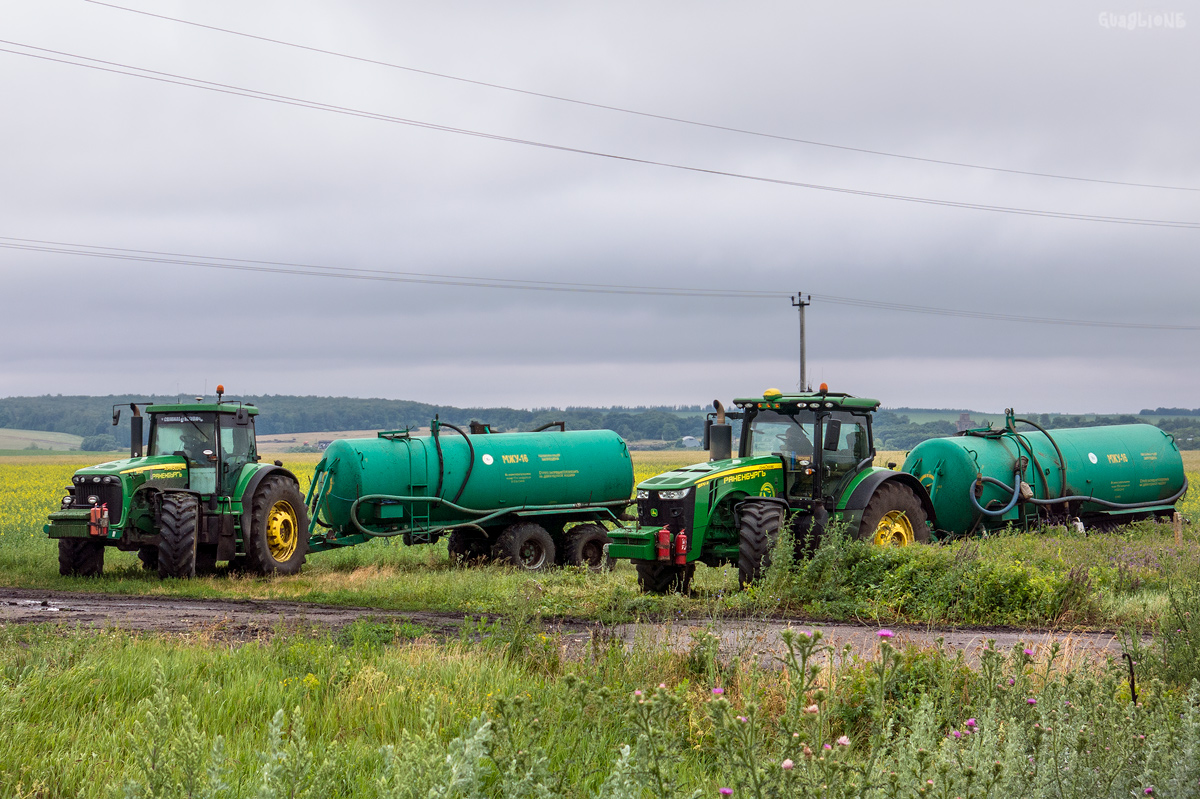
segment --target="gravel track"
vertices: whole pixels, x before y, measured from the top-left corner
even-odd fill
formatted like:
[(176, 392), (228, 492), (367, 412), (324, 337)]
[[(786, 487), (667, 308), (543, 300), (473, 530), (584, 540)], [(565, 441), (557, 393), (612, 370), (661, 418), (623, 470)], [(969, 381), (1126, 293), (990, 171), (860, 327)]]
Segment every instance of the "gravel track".
[[(5, 588), (0, 588), (0, 624), (52, 623), (95, 628), (114, 627), (134, 632), (205, 635), (236, 641), (268, 637), (281, 630), (304, 631), (337, 630), (358, 620), (410, 622), (427, 630), (435, 638), (457, 637), (465, 614), (428, 611), (399, 612), (360, 607), (320, 605), (300, 602), (267, 600), (192, 599), (155, 596), (126, 596)], [(636, 641), (664, 644), (680, 651), (691, 647), (695, 638), (709, 631), (718, 636), (722, 654), (756, 657), (765, 664), (777, 662), (784, 651), (778, 635), (788, 627), (804, 630), (820, 627), (827, 642), (839, 649), (848, 644), (855, 655), (869, 655), (876, 648), (878, 626), (869, 624), (813, 623), (797, 619), (736, 619), (661, 622), (607, 626), (587, 621), (560, 619), (545, 624), (572, 651), (617, 638), (629, 646)], [(895, 627), (895, 643), (910, 642), (930, 647), (940, 638), (945, 649), (964, 651), (971, 662), (990, 638), (1004, 651), (1019, 643), (1039, 651), (1057, 640), (1069, 656), (1098, 660), (1121, 653), (1119, 639), (1113, 632), (1020, 630), (1011, 628), (933, 628)]]

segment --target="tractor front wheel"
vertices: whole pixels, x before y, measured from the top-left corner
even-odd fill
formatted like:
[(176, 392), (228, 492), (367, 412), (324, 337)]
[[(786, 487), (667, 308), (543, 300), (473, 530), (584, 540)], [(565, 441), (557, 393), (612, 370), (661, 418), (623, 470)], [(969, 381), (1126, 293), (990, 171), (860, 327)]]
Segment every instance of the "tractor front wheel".
[(637, 571), (639, 588), (645, 593), (662, 594), (677, 592), (687, 595), (690, 590), (690, 584), (695, 572), (695, 562), (682, 566), (671, 563), (652, 561), (636, 561), (635, 566)]
[(160, 524), (160, 542), (158, 547), (157, 570), (161, 579), (172, 578), (189, 579), (195, 576), (197, 534), (200, 512), (197, 496), (181, 493), (165, 493), (162, 498)]
[(882, 546), (905, 546), (917, 543), (929, 543), (930, 537), (927, 521), (928, 516), (919, 498), (906, 486), (893, 482), (885, 482), (870, 499), (863, 513), (858, 536), (860, 540), (869, 541)]
[(596, 523), (588, 523), (575, 526), (566, 532), (563, 539), (564, 545), (564, 561), (566, 565), (579, 566), (586, 566), (592, 571), (611, 570), (614, 560), (606, 555), (604, 547), (612, 541), (603, 525)]
[(528, 571), (542, 571), (555, 564), (555, 545), (549, 533), (537, 523), (523, 522), (508, 527), (498, 538), (492, 548), (492, 555), (495, 560), (508, 563), (520, 569)]
[(297, 485), (285, 475), (277, 474), (266, 477), (258, 487), (253, 496), (250, 528), (244, 542), (247, 565), (250, 570), (261, 575), (293, 575), (298, 573), (305, 560), (309, 542), (308, 521), (305, 505)]
[(58, 540), (60, 575), (68, 576), (98, 577), (102, 575), (105, 549), (102, 541), (90, 538), (62, 538)]
[(738, 510), (739, 522), (739, 584), (742, 588), (759, 579), (770, 565), (771, 552), (783, 523), (787, 508), (786, 504), (780, 500), (748, 499), (739, 504)]

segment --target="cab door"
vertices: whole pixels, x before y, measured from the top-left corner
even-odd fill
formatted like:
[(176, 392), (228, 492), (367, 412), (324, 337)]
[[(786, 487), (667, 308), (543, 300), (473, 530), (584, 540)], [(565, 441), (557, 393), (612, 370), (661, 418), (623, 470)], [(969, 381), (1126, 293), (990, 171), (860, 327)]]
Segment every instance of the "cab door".
[(231, 496), (236, 488), (239, 476), (244, 466), (248, 463), (254, 462), (256, 454), (253, 417), (243, 412), (238, 414), (221, 413), (219, 419), (221, 448), (219, 474), (220, 493), (224, 496)]

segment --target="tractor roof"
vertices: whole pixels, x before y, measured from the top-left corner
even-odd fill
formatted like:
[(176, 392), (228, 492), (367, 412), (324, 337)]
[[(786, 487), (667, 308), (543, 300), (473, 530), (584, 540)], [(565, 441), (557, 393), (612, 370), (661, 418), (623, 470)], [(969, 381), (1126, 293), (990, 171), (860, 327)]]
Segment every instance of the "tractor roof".
[(855, 397), (845, 393), (827, 391), (807, 392), (785, 394), (777, 389), (768, 389), (761, 397), (741, 398), (734, 399), (734, 405), (744, 408), (751, 407), (766, 409), (819, 408), (834, 409), (838, 408), (873, 411), (879, 407), (880, 401), (875, 399)]
[(237, 412), (239, 408), (244, 408), (251, 416), (259, 414), (259, 409), (253, 406), (230, 402), (221, 403), (196, 403), (174, 404), (153, 404), (145, 407), (145, 412), (152, 414), (175, 412), (216, 412), (233, 414)]

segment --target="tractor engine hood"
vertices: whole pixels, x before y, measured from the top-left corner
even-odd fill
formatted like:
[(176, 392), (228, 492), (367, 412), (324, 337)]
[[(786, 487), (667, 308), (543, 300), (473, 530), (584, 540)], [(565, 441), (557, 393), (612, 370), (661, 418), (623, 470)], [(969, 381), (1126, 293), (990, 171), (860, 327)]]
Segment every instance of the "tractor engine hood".
[(637, 485), (638, 492), (648, 491), (677, 490), (715, 482), (742, 482), (764, 476), (782, 468), (782, 461), (777, 457), (766, 456), (754, 458), (737, 458), (699, 463), (661, 474), (643, 481)]

